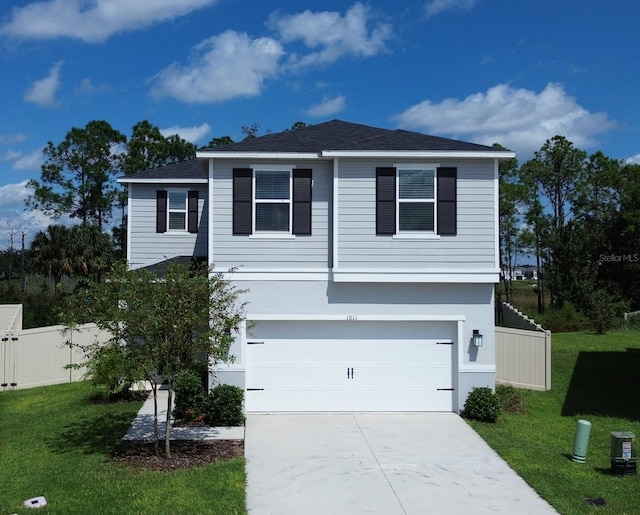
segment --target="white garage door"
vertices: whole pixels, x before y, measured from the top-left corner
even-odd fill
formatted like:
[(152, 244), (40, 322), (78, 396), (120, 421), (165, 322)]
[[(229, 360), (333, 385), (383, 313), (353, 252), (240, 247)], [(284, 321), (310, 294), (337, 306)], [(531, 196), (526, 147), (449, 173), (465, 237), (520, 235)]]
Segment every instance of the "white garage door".
[[(266, 323), (258, 322), (252, 336), (248, 337), (246, 379), (247, 390), (245, 406), (247, 412), (268, 411), (452, 411), (453, 392), (452, 375), (453, 339), (430, 337), (428, 324), (405, 322), (320, 322)], [(436, 327), (432, 332), (444, 334), (449, 333)]]

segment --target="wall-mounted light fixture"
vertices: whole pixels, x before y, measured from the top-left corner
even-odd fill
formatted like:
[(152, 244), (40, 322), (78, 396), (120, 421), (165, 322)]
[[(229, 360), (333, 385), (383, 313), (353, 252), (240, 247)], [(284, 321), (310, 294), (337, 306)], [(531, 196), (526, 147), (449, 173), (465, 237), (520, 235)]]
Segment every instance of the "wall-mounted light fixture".
[(474, 346), (479, 347), (483, 345), (483, 335), (479, 333), (479, 330), (475, 329), (474, 328), (472, 338), (473, 344)]

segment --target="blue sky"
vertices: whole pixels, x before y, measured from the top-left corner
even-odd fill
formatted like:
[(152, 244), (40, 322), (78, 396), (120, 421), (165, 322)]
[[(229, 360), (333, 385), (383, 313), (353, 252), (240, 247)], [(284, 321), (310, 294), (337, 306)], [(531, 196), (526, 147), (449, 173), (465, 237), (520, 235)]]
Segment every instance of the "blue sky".
[(90, 120), (105, 120), (128, 136), (134, 123), (146, 119), (167, 134), (177, 133), (199, 145), (224, 134), (240, 141), (242, 125), (260, 124), (260, 133), (281, 131), (299, 120), (311, 124), (335, 118), (387, 128), (400, 128), (487, 144), (498, 142), (515, 151), (523, 163), (549, 138), (560, 133), (588, 152), (601, 150), (610, 157), (640, 163), (640, 104), (637, 100), (640, 81), (640, 4), (635, 0), (408, 0), (335, 1), (145, 0), (4, 0), (0, 5), (0, 248), (7, 249), (10, 232), (31, 236), (51, 223), (45, 215), (25, 209), (26, 181), (39, 178), (43, 148), (49, 140), (58, 145), (72, 127), (84, 127)]

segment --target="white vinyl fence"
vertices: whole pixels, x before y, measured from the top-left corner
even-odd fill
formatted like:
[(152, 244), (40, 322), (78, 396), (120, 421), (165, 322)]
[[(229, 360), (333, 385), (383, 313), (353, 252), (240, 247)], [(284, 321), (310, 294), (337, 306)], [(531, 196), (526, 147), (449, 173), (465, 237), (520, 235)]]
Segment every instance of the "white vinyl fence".
[(70, 340), (75, 344), (88, 344), (96, 341), (106, 341), (109, 337), (108, 333), (102, 332), (93, 324), (86, 324), (78, 331), (68, 334), (63, 332), (65, 326), (54, 326), (22, 330), (22, 305), (0, 306), (0, 391), (19, 389), (70, 382), (82, 379), (87, 369), (66, 369), (66, 365), (84, 362), (84, 355), (75, 347), (70, 347), (66, 342)]

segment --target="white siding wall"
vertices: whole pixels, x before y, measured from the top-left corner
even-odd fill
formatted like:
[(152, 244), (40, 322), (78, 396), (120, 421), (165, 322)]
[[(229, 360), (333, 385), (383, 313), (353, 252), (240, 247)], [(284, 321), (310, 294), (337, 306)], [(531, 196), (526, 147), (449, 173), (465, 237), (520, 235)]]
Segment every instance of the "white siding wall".
[(292, 238), (257, 238), (249, 236), (233, 236), (232, 231), (232, 168), (249, 168), (257, 162), (214, 163), (213, 180), (213, 219), (211, 232), (214, 264), (219, 271), (242, 265), (246, 269), (254, 269), (293, 271), (297, 269), (311, 269), (326, 270), (329, 266), (329, 203), (331, 196), (332, 175), (331, 164), (325, 161), (297, 162), (288, 161), (283, 164), (312, 169), (313, 184), (312, 195), (312, 235)]
[[(233, 281), (239, 288), (248, 290), (242, 296), (242, 300), (247, 302), (247, 317), (250, 321), (252, 315), (271, 315), (275, 317), (289, 315), (329, 315), (341, 317), (346, 321), (348, 316), (357, 318), (364, 316), (429, 316), (436, 317), (464, 316), (463, 364), (493, 365), (495, 360), (494, 327), (493, 284), (451, 284), (391, 283), (383, 285), (372, 283), (338, 283), (319, 281)], [(450, 338), (456, 336), (449, 333), (451, 326), (449, 322), (430, 322), (435, 336)], [(484, 338), (484, 346), (479, 349), (472, 346), (471, 339), (473, 329), (478, 329)], [(242, 363), (242, 350), (237, 341), (231, 351)]]
[(130, 250), (128, 258), (131, 268), (137, 268), (159, 262), (177, 256), (207, 256), (208, 213), (207, 200), (208, 191), (206, 184), (170, 186), (177, 189), (182, 188), (199, 191), (198, 206), (198, 233), (156, 233), (156, 190), (168, 188), (166, 184), (149, 185), (145, 184), (132, 184), (131, 189), (132, 193), (129, 199), (130, 232), (128, 245)]
[(375, 169), (380, 166), (393, 166), (394, 162), (355, 160), (340, 160), (338, 200), (338, 265), (339, 269), (360, 268), (382, 269), (387, 268), (423, 269), (428, 268), (451, 268), (456, 269), (495, 268), (495, 242), (493, 161), (458, 162), (438, 160), (439, 166), (457, 166), (457, 235), (427, 240), (401, 239), (390, 236), (376, 236)]

